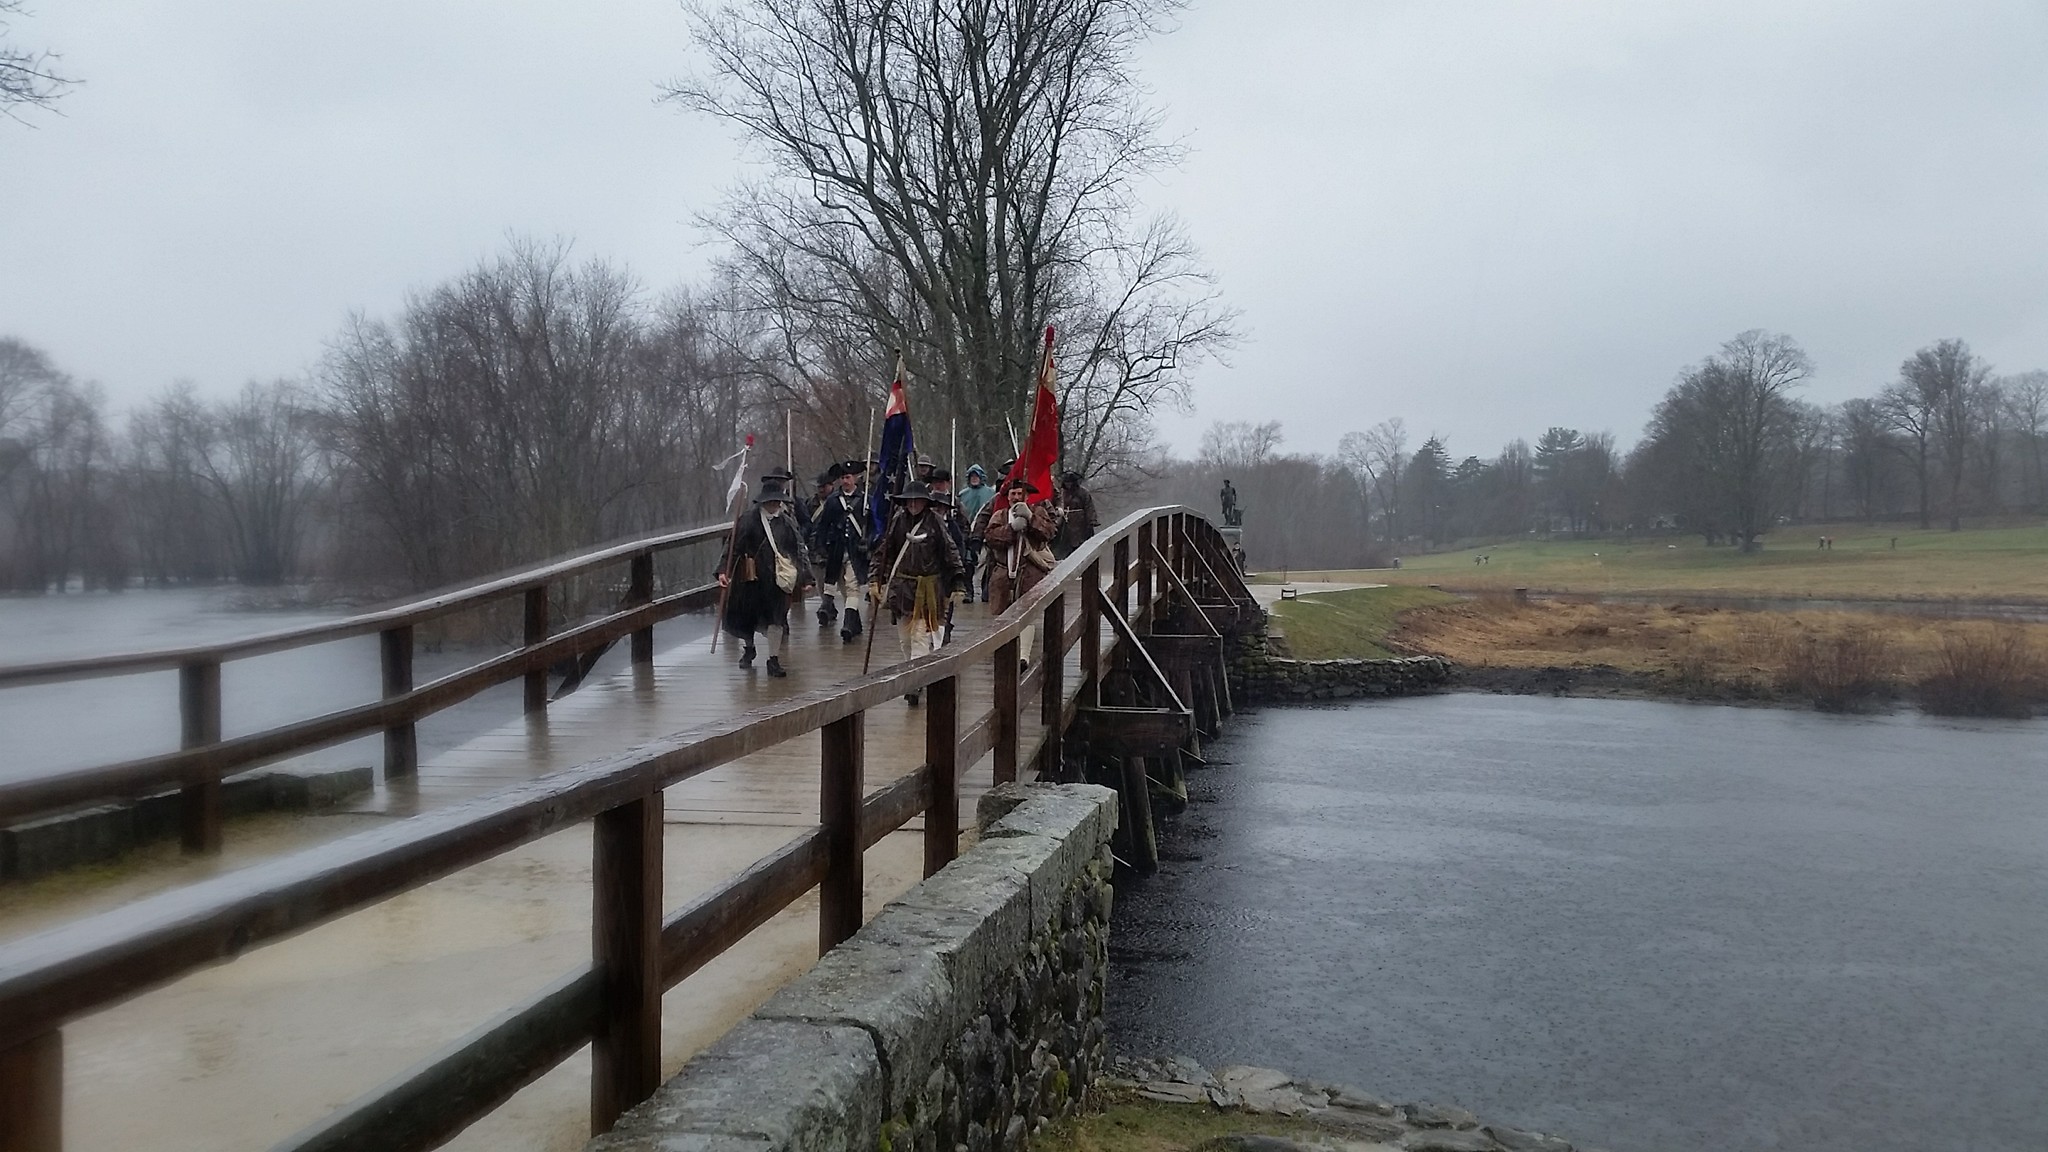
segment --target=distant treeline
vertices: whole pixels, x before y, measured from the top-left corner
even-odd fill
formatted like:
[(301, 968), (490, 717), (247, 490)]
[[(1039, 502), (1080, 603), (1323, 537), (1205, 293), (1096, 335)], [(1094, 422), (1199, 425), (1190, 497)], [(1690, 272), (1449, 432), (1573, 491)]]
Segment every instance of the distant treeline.
[(1465, 543), (1543, 535), (1679, 532), (1700, 535), (1709, 543), (1754, 550), (1770, 527), (1791, 521), (1896, 520), (1960, 528), (1964, 517), (2048, 510), (2048, 371), (1999, 376), (1960, 340), (1940, 340), (1905, 360), (1897, 380), (1872, 396), (1821, 407), (1793, 395), (1812, 370), (1806, 354), (1788, 337), (1751, 331), (1679, 373), (1632, 451), (1620, 451), (1612, 434), (1552, 426), (1531, 442), (1517, 438), (1490, 459), (1455, 455), (1438, 434), (1415, 443), (1399, 417), (1344, 437), (1334, 457), (1285, 453), (1279, 424), (1221, 423), (1211, 426), (1195, 459), (1156, 458), (1145, 481), (1117, 493), (1119, 505), (1168, 499), (1215, 511), (1222, 480), (1231, 479), (1245, 508), (1245, 546), (1256, 566), (1299, 569), (1382, 566), (1395, 556)]
[[(624, 271), (601, 261), (572, 263), (564, 246), (521, 242), (462, 276), (410, 298), (395, 318), (350, 317), (308, 379), (250, 383), (231, 399), (210, 398), (181, 382), (127, 413), (111, 414), (100, 390), (75, 380), (37, 348), (0, 337), (0, 589), (20, 591), (232, 580), (257, 586), (326, 578), (357, 592), (395, 592), (440, 586), (637, 532), (718, 518), (741, 439), (755, 435), (748, 480), (789, 461), (807, 479), (831, 461), (862, 456), (894, 368), (894, 353), (854, 328), (831, 328), (781, 308), (741, 276), (719, 275), (711, 287), (649, 298)], [(1110, 341), (1130, 328), (1072, 326), (1060, 377), (1071, 465), (1108, 477), (1128, 471), (1150, 444), (1149, 405), (1171, 401), (1184, 386), (1179, 367), (1133, 374)], [(953, 413), (970, 405), (912, 372), (911, 397), (920, 450), (944, 460), (953, 452)], [(961, 462), (999, 463), (1009, 438), (1003, 421), (960, 420)], [(1168, 325), (1153, 337), (1186, 348), (1185, 331)]]

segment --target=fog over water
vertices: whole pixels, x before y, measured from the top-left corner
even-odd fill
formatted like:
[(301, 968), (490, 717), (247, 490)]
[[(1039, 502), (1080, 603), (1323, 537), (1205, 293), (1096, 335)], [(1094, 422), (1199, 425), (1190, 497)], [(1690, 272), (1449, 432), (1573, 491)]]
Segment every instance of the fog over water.
[(1583, 1145), (1690, 1152), (1791, 1147), (1816, 1152), (1905, 1152), (1933, 1147), (2002, 1152), (2047, 1148), (2048, 945), (2048, 723), (1954, 722), (1908, 714), (1848, 719), (1792, 710), (1462, 695), (1242, 715), (1189, 785), (1196, 801), (1164, 838), (1159, 877), (1119, 896), (1112, 942), (1111, 1037), (1123, 1051), (1268, 1065), (1398, 1098), (1460, 1103), (1491, 1119), (1557, 1132)]

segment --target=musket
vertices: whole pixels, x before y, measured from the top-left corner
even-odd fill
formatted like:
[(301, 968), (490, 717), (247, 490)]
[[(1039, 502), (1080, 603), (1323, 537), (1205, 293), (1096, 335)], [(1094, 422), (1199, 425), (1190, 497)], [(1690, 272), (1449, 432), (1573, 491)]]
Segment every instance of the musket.
[[(868, 673), (876, 631), (879, 629), (879, 608), (884, 602), (909, 548), (908, 529), (906, 529), (906, 538), (903, 546), (899, 551), (886, 580), (882, 586), (884, 599), (871, 601), (871, 613), (874, 617), (873, 626), (868, 629), (868, 640), (865, 650), (862, 673), (863, 677)], [(887, 534), (886, 527), (882, 538), (886, 542)]]

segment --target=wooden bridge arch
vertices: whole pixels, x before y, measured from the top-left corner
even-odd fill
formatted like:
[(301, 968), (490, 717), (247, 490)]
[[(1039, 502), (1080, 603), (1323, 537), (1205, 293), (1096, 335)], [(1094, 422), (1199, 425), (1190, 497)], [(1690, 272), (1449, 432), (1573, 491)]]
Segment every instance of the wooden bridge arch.
[[(1148, 760), (1170, 774), (1180, 753), (1229, 711), (1222, 639), (1259, 614), (1219, 534), (1201, 515), (1181, 506), (1139, 510), (1098, 533), (981, 635), (928, 656), (672, 735), (576, 768), (147, 899), (0, 946), (0, 1152), (62, 1148), (63, 1025), (196, 970), (406, 891), (585, 820), (594, 822), (592, 960), (371, 1092), (277, 1145), (278, 1149), (433, 1148), (588, 1043), (592, 1045), (591, 1126), (599, 1132), (658, 1086), (660, 994), (814, 888), (820, 891), (820, 949), (849, 937), (862, 922), (862, 852), (922, 812), (927, 875), (956, 854), (960, 771), (987, 754), (997, 781), (1016, 779), (1027, 762), (1058, 773), (1071, 730), (1119, 760), (1141, 865), (1149, 855)], [(525, 678), (528, 709), (546, 707), (546, 669), (631, 635), (635, 662), (651, 660), (653, 623), (710, 602), (706, 585), (654, 595), (655, 554), (723, 538), (719, 526), (648, 536), (380, 612), (206, 648), (0, 668), (0, 686), (179, 668), (186, 748), (172, 754), (0, 786), (0, 818), (179, 786), (190, 850), (218, 847), (218, 783), (225, 772), (369, 732), (384, 731), (387, 773), (411, 771), (411, 725), (421, 716), (505, 679)], [(820, 822), (713, 891), (663, 916), (661, 790), (739, 757), (818, 731)], [(374, 632), (384, 637), (384, 699), (231, 741), (218, 738), (220, 661)], [(516, 596), (525, 604), (526, 641), (516, 650), (422, 687), (410, 683), (411, 629), (441, 615)], [(884, 789), (865, 792), (862, 729), (866, 711), (919, 689), (925, 694), (923, 762)], [(545, 611), (549, 584), (627, 564), (625, 603), (598, 619), (549, 636)], [(994, 680), (991, 706), (969, 717), (959, 692), (963, 675), (985, 662)], [(1035, 704), (1045, 731), (1036, 750), (1022, 747), (1019, 718)], [(1039, 648), (1022, 670), (1021, 633), (1039, 624)]]

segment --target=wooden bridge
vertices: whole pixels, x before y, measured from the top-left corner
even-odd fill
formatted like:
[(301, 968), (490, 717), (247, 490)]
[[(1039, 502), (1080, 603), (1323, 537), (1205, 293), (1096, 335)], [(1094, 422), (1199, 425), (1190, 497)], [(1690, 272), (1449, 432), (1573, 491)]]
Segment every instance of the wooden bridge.
[[(603, 1131), (688, 1053), (663, 1050), (663, 992), (711, 963), (802, 902), (815, 901), (819, 950), (857, 930), (876, 895), (942, 867), (957, 851), (963, 794), (1025, 776), (1116, 783), (1125, 801), (1124, 855), (1142, 871), (1152, 866), (1150, 791), (1177, 785), (1180, 763), (1230, 710), (1222, 640), (1259, 616), (1218, 532), (1196, 512), (1174, 506), (1138, 511), (1097, 535), (1003, 617), (971, 619), (941, 653), (861, 676), (850, 645), (799, 643), (790, 681), (755, 679), (705, 657), (657, 666), (653, 625), (711, 602), (712, 588), (677, 578), (661, 589), (657, 565), (680, 550), (716, 547), (722, 526), (650, 536), (387, 610), (225, 645), (0, 669), (0, 687), (178, 669), (184, 748), (174, 753), (0, 785), (0, 822), (177, 788), (184, 848), (201, 862), (222, 851), (221, 780), (227, 774), (325, 745), (382, 731), (386, 787), (414, 798), (418, 814), (171, 889), (0, 946), (0, 1152), (63, 1148), (65, 1103), (92, 1100), (77, 1068), (67, 1084), (64, 1034), (120, 1013), (124, 1002), (298, 933), (335, 931), (421, 886), (468, 877), (567, 834), (588, 836), (589, 957), (428, 1056), (272, 1144), (276, 1149), (424, 1149), (442, 1144), (587, 1047), (590, 1129)], [(265, 731), (222, 739), (221, 663), (371, 633), (381, 636), (383, 698)], [(524, 641), (511, 651), (422, 686), (412, 682), (414, 631), (453, 614), (518, 604)], [(414, 727), (420, 718), (509, 679), (524, 680), (527, 742), (482, 740), (421, 765)], [(595, 697), (551, 701), (550, 669), (579, 678), (603, 646), (628, 639), (633, 668), (614, 705)], [(770, 849), (707, 878), (709, 825), (777, 829), (744, 842)], [(620, 600), (618, 609), (555, 633), (548, 612), (568, 582)], [(914, 833), (897, 879), (870, 874), (870, 849)], [(257, 1012), (247, 987), (217, 982), (216, 1013)], [(286, 1044), (263, 1058), (286, 1070), (301, 1053)], [(921, 709), (900, 703), (909, 691), (923, 692)], [(434, 923), (407, 927), (431, 939)]]

